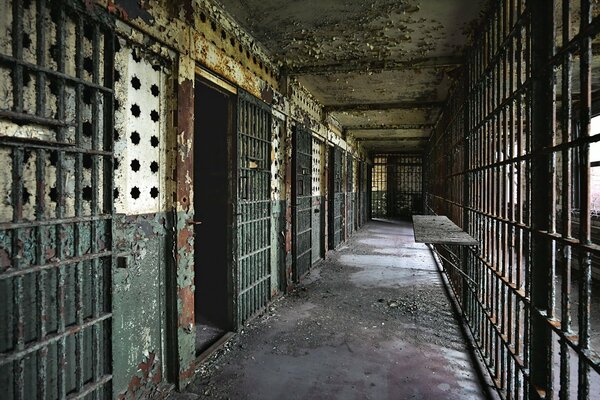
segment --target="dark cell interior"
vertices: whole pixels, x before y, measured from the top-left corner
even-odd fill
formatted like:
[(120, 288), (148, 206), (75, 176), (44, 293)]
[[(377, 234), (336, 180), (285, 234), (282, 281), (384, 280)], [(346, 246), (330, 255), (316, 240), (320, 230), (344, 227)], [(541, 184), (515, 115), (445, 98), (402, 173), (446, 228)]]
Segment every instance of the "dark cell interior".
[(195, 282), (195, 317), (197, 328), (197, 338), (196, 351), (202, 351), (231, 327), (229, 285), (230, 273), (228, 232), (229, 224), (228, 208), (230, 201), (227, 175), (229, 163), (228, 143), (231, 133), (231, 99), (229, 95), (217, 90), (200, 80), (197, 80), (195, 89), (194, 178), (194, 224), (195, 243), (194, 254)]

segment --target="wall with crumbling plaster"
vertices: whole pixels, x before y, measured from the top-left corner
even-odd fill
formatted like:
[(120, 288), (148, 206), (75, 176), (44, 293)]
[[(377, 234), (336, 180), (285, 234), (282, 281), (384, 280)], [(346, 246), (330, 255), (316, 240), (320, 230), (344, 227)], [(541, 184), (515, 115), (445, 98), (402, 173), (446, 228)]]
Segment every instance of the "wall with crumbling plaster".
[[(291, 268), (291, 129), (294, 124), (304, 124), (324, 145), (313, 161), (319, 175), (314, 194), (320, 213), (326, 213), (327, 146), (335, 144), (362, 157), (364, 153), (351, 138), (346, 139), (341, 127), (299, 82), (284, 75), (262, 47), (223, 11), (206, 0), (152, 1), (99, 0), (83, 2), (89, 12), (110, 15), (117, 37), (114, 60), (114, 149), (113, 182), (115, 263), (112, 269), (112, 344), (114, 397), (136, 399), (166, 391), (170, 382), (182, 388), (191, 380), (196, 369), (194, 311), (194, 236), (189, 222), (193, 220), (193, 105), (195, 69), (198, 65), (271, 105), (274, 111), (271, 163), (272, 181), (272, 272), (271, 292), (274, 297), (293, 287)], [(0, 118), (1, 135), (45, 139), (54, 133), (33, 124), (16, 124)], [(85, 121), (91, 118), (91, 106), (75, 104), (75, 91), (67, 91), (66, 120), (74, 119), (76, 113), (83, 113)], [(12, 108), (11, 84), (6, 71), (1, 69), (0, 99), (3, 110)], [(24, 160), (24, 190), (35, 194), (34, 153)], [(75, 25), (68, 27), (67, 72), (74, 73)], [(24, 101), (31, 109), (35, 102), (35, 83), (33, 79), (24, 85)], [(0, 219), (9, 221), (12, 211), (9, 197), (0, 200)], [(0, 188), (10, 193), (11, 167), (0, 173)], [(50, 156), (45, 164), (46, 184), (52, 186), (52, 178), (57, 176)], [(49, 84), (46, 90), (48, 113), (56, 112), (56, 99)], [(66, 216), (73, 214), (73, 191), (66, 185)], [(33, 202), (23, 206), (25, 218), (35, 213)], [(0, 51), (10, 55), (10, 43), (0, 39)], [(83, 168), (83, 185), (90, 184), (90, 170)], [(75, 174), (74, 163), (64, 165), (66, 175)], [(25, 56), (29, 62), (36, 63), (35, 55), (28, 49)], [(83, 58), (93, 57), (91, 48), (85, 48)], [(11, 24), (8, 14), (3, 14), (5, 26)], [(0, 152), (1, 160), (9, 159), (8, 153)], [(25, 24), (36, 24), (32, 14)], [(52, 200), (52, 192), (45, 193), (49, 204)], [(98, 186), (103, 184), (101, 172)]]

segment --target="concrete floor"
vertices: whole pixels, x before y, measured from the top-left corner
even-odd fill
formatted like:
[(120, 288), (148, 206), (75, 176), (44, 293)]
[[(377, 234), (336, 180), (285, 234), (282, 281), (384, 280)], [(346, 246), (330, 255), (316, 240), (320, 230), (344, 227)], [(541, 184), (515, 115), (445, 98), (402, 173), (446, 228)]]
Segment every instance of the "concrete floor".
[(484, 392), (443, 288), (441, 279), (430, 252), (425, 246), (414, 242), (411, 223), (375, 221), (368, 224), (337, 251), (328, 253), (328, 259), (312, 272), (296, 291), (273, 304), (265, 315), (256, 319), (199, 368), (197, 377), (184, 393), (172, 394), (172, 400), (204, 398), (233, 399), (484, 399)]

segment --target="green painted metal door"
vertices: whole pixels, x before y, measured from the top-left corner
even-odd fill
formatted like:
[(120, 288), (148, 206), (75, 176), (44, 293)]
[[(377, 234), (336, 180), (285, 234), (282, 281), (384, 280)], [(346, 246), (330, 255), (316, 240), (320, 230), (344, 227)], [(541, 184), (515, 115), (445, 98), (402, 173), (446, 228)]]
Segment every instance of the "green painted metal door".
[(339, 146), (335, 146), (333, 150), (333, 156), (330, 161), (332, 165), (329, 167), (332, 192), (330, 196), (331, 217), (330, 218), (330, 248), (336, 248), (343, 242), (344, 232), (344, 219), (343, 215), (345, 202), (345, 196), (343, 184), (343, 151)]
[(312, 143), (312, 137), (309, 129), (302, 125), (295, 125), (293, 135), (293, 161), (294, 181), (292, 187), (293, 235), (293, 263), (294, 279), (297, 281), (309, 271), (312, 263), (311, 255), (312, 241)]
[(346, 181), (347, 203), (347, 207), (346, 214), (347, 218), (346, 223), (346, 228), (348, 236), (352, 234), (354, 230), (355, 198), (355, 194), (353, 190), (354, 171), (353, 170), (353, 158), (349, 151), (346, 155), (346, 162), (347, 168)]
[(264, 308), (270, 299), (271, 275), (271, 200), (270, 196), (271, 186), (271, 134), (272, 114), (269, 106), (246, 92), (240, 91), (238, 97), (237, 130), (237, 199), (235, 207), (236, 211), (236, 273), (237, 303), (236, 324), (238, 328), (246, 321)]
[(0, 121), (4, 129), (0, 140), (0, 186), (3, 194), (0, 211), (0, 397), (10, 399), (112, 398), (111, 385), (110, 327), (112, 314), (110, 292), (113, 257), (113, 193), (112, 182), (113, 160), (113, 35), (111, 27), (75, 3), (13, 0), (10, 8), (2, 9), (2, 13), (13, 14), (0, 20), (0, 29), (13, 42), (12, 46), (0, 48), (0, 75), (11, 93), (0, 97)]

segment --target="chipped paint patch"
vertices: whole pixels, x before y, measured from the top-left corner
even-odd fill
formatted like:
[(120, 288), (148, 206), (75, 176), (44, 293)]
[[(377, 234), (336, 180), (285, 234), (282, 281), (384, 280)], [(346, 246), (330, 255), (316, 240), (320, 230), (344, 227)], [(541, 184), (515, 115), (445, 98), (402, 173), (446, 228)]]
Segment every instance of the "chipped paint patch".
[(158, 394), (158, 386), (162, 380), (162, 371), (161, 362), (158, 356), (153, 352), (146, 352), (142, 361), (138, 363), (136, 373), (130, 380), (126, 390), (118, 394), (117, 399), (122, 400), (130, 400), (147, 399), (152, 398)]

